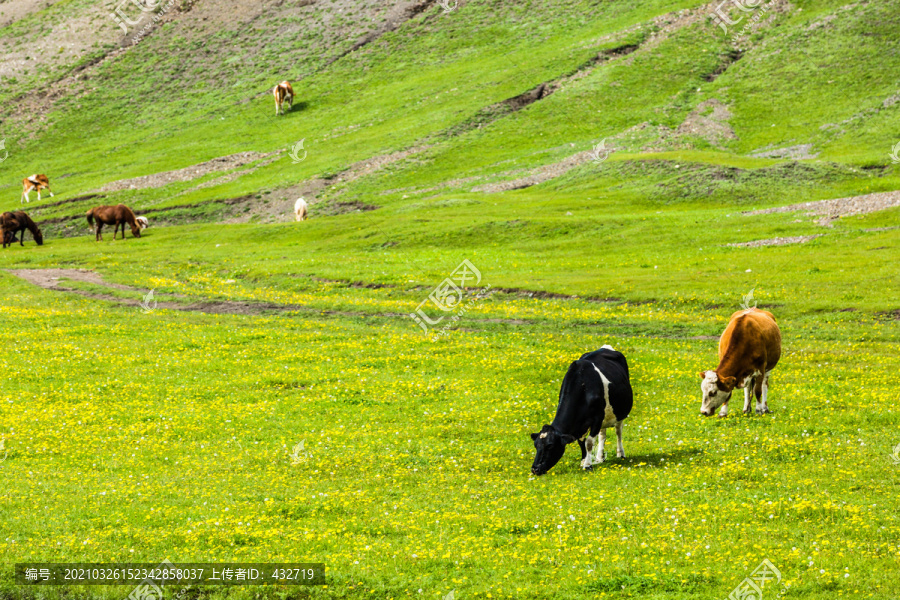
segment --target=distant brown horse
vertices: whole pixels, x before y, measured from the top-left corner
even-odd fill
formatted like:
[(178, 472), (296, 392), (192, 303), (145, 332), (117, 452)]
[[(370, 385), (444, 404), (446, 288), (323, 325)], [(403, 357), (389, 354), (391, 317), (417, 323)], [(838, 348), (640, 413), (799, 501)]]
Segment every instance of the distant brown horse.
[[(17, 241), (24, 246), (24, 232), (26, 228), (31, 232), (37, 245), (43, 245), (43, 239), (42, 232), (31, 218), (24, 211), (16, 211), (14, 212), (6, 212), (0, 215), (0, 229), (2, 229), (3, 249)], [(20, 234), (18, 240), (16, 240), (16, 233)]]
[(123, 232), (123, 239), (125, 239), (125, 223), (129, 224), (134, 237), (141, 238), (140, 229), (135, 216), (131, 209), (123, 204), (115, 206), (99, 206), (92, 209), (87, 212), (86, 217), (89, 225), (94, 226), (94, 221), (96, 218), (95, 240), (99, 242), (103, 238), (101, 233), (103, 225), (115, 224), (114, 239), (115, 241), (117, 233), (120, 224)]

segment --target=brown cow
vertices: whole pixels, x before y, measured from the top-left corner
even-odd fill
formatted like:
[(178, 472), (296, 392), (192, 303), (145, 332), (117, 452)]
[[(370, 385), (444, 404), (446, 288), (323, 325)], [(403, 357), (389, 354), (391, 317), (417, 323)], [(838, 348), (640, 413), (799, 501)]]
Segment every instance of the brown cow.
[(134, 237), (141, 238), (140, 227), (132, 210), (122, 203), (116, 206), (99, 206), (92, 209), (85, 214), (89, 225), (94, 226), (94, 222), (96, 218), (95, 240), (98, 241), (102, 240), (102, 228), (104, 224), (115, 224), (114, 241), (120, 225), (123, 233), (123, 241), (125, 238), (125, 224), (130, 225)]
[(289, 110), (292, 109), (293, 91), (291, 84), (287, 81), (283, 81), (274, 88), (273, 93), (275, 98), (276, 110), (276, 116), (280, 114), (284, 114), (283, 104), (286, 100), (289, 105)]
[(701, 386), (702, 394), (701, 415), (711, 416), (718, 407), (722, 406), (719, 416), (727, 416), (727, 404), (735, 387), (743, 387), (745, 399), (743, 412), (749, 415), (751, 392), (756, 396), (756, 414), (768, 414), (767, 397), (769, 374), (776, 366), (781, 356), (781, 335), (772, 313), (752, 308), (734, 313), (720, 339), (718, 352), (719, 364), (715, 370), (701, 372), (702, 382)]
[(54, 195), (50, 189), (49, 184), (49, 180), (47, 176), (43, 174), (35, 174), (31, 176), (23, 179), (23, 192), (20, 204), (24, 202), (30, 203), (29, 193), (33, 190), (37, 190), (38, 198), (39, 202), (41, 199), (41, 190), (45, 188), (49, 191), (52, 198)]
[[(6, 212), (0, 215), (0, 236), (2, 236), (2, 244), (4, 249), (16, 241), (20, 241), (20, 245), (24, 246), (24, 231), (27, 229), (31, 232), (37, 245), (43, 245), (43, 238), (41, 230), (29, 216), (24, 211), (17, 211), (13, 212)], [(18, 240), (15, 234), (19, 235)]]

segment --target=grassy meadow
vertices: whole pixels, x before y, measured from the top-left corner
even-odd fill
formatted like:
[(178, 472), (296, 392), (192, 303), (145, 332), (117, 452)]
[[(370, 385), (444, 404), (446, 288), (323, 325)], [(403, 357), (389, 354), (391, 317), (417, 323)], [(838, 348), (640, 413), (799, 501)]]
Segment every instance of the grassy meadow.
[[(166, 17), (141, 43), (116, 52), (119, 28), (89, 3), (73, 0), (38, 9), (0, 28), (0, 54), (23, 52), (35, 24), (49, 19), (58, 32), (96, 18), (96, 43), (80, 55), (61, 55), (45, 72), (0, 76), (0, 133), (9, 156), (0, 163), (0, 210), (18, 210), (21, 177), (47, 172), (56, 195), (25, 205), (47, 238), (0, 252), (0, 600), (126, 599), (132, 587), (25, 587), (14, 584), (13, 565), (25, 562), (323, 562), (328, 585), (308, 587), (192, 587), (183, 599), (728, 598), (765, 558), (781, 572), (762, 597), (895, 599), (900, 586), (900, 442), (899, 207), (827, 219), (801, 212), (758, 213), (754, 210), (899, 190), (900, 171), (889, 155), (900, 134), (898, 7), (889, 2), (773, 1), (739, 53), (709, 17), (711, 6), (694, 0), (462, 2), (448, 13), (435, 2), (353, 52), (358, 27), (385, 17), (373, 3), (262, 3), (255, 20), (198, 27), (250, 5), (201, 2)], [(625, 425), (625, 456), (583, 472), (575, 445), (545, 477), (532, 477), (532, 433), (553, 419), (562, 377), (571, 360), (609, 343), (628, 357), (636, 404)], [(771, 379), (768, 416), (743, 416), (736, 396), (726, 419), (700, 417), (700, 371), (716, 367), (717, 337), (750, 291), (758, 305), (776, 314), (785, 352)], [(465, 259), (478, 269), (462, 315), (443, 336), (426, 335), (409, 315)], [(152, 220), (140, 239), (95, 241), (82, 217), (91, 206), (120, 202)], [(243, 164), (144, 185), (113, 182), (178, 170), (237, 153), (255, 153)], [(275, 118), (269, 87), (286, 77), (294, 81), (295, 108)], [(24, 93), (61, 80), (71, 87), (35, 113)], [(549, 95), (517, 111), (500, 104), (549, 81), (556, 86)], [(612, 154), (554, 172), (562, 161), (603, 141)], [(65, 268), (48, 290), (19, 275)], [(290, 213), (299, 194), (310, 200), (310, 220), (295, 224)], [(795, 236), (805, 242), (763, 246), (733, 245)], [(810, 146), (806, 157), (772, 156), (771, 151)], [(264, 45), (272, 22), (292, 33)], [(293, 161), (288, 151), (302, 139), (306, 158)]]

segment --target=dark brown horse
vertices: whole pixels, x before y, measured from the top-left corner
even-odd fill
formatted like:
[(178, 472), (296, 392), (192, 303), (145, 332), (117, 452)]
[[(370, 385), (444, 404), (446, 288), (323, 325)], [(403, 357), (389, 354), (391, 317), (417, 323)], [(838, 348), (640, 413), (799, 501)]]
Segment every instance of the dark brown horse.
[(136, 218), (132, 210), (123, 204), (115, 206), (98, 206), (88, 211), (86, 215), (88, 223), (94, 227), (96, 218), (95, 240), (99, 242), (103, 238), (101, 233), (103, 225), (115, 224), (114, 239), (115, 241), (117, 233), (120, 224), (123, 232), (123, 239), (125, 239), (125, 224), (130, 225), (134, 237), (141, 237), (139, 225), (137, 223)]
[[(24, 211), (16, 211), (14, 212), (6, 212), (0, 215), (0, 231), (2, 229), (3, 249), (17, 241), (24, 247), (24, 231), (27, 229), (31, 232), (37, 245), (43, 245), (43, 238), (41, 230), (29, 216)], [(16, 233), (20, 234), (18, 240), (16, 238)]]

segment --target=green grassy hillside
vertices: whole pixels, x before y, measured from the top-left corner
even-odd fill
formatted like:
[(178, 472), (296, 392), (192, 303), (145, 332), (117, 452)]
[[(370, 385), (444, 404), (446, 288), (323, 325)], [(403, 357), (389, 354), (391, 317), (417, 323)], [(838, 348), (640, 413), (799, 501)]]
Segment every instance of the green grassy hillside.
[[(131, 587), (14, 585), (11, 565), (24, 562), (325, 562), (327, 587), (191, 587), (182, 598), (668, 598), (726, 598), (766, 558), (781, 572), (763, 597), (894, 599), (898, 559), (897, 416), (900, 169), (891, 152), (900, 139), (900, 7), (890, 2), (803, 1), (732, 5), (727, 35), (711, 17), (718, 5), (689, 1), (494, 1), (353, 3), (342, 0), (177, 1), (141, 36), (142, 24), (123, 36), (106, 6), (80, 0), (0, 4), (0, 211), (25, 209), (43, 229), (45, 242), (0, 250), (0, 565), (0, 598), (124, 598)], [(553, 419), (561, 379), (572, 359), (609, 343), (628, 356), (636, 401), (625, 427), (626, 456), (582, 473), (574, 446), (546, 477), (530, 476), (534, 450), (528, 435)], [(726, 419), (699, 418), (699, 371), (716, 367), (717, 335), (752, 290), (753, 301), (776, 314), (784, 337), (784, 357), (772, 376), (768, 416), (742, 416), (738, 397)], [(83, 215), (93, 205), (125, 203), (152, 222), (140, 239), (94, 241)], [(456, 311), (442, 312), (426, 299), (466, 259), (480, 271)], [(20, 205), (21, 179), (46, 172), (56, 196)], [(294, 108), (276, 118), (270, 88), (285, 78), (294, 83)], [(424, 300), (426, 314), (442, 321), (425, 333), (410, 316)], [(310, 220), (294, 223), (293, 203), (301, 195), (310, 203)]]

